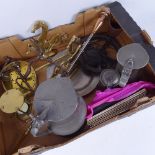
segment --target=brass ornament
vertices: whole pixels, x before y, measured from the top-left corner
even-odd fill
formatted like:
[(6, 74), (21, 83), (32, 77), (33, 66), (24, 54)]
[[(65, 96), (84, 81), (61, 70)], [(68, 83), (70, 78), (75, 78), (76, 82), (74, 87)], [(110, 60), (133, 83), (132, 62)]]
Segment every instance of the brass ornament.
[(31, 91), (31, 92), (35, 90), (37, 85), (37, 77), (34, 68), (28, 62), (24, 61), (14, 61), (16, 62), (12, 62), (4, 66), (1, 72), (2, 76), (2, 80), (3, 86), (5, 90), (14, 89), (18, 89), (22, 92), (25, 93)]
[[(76, 56), (76, 55), (78, 52), (81, 46), (80, 42), (80, 38), (76, 37), (78, 36), (73, 36), (67, 46), (65, 50), (65, 51), (60, 52), (51, 59), (45, 64), (35, 69), (36, 72), (42, 69), (51, 65), (51, 64), (55, 64), (55, 68), (54, 70), (53, 77), (57, 75), (62, 73), (63, 71), (67, 70), (68, 67), (70, 63)], [(40, 51), (41, 53), (41, 48)]]
[(47, 40), (48, 30), (48, 25), (43, 21), (36, 21), (34, 24), (31, 32), (34, 33), (38, 30), (41, 29), (41, 33), (37, 39), (35, 39), (35, 45), (33, 41), (31, 44), (28, 44), (28, 49), (27, 54), (28, 54), (33, 51), (34, 51), (38, 50), (36, 48), (36, 43), (37, 45), (42, 51), (44, 56), (47, 57), (51, 57), (57, 54), (58, 52), (59, 51), (55, 48), (58, 44), (59, 45), (65, 42), (66, 42), (67, 38), (68, 40), (68, 35), (66, 33), (58, 34), (55, 35), (48, 39)]
[(76, 36), (73, 36), (70, 41), (65, 51), (66, 54), (64, 56), (60, 57), (59, 58), (56, 64), (56, 66), (54, 70), (53, 77), (59, 75), (57, 74), (61, 74), (66, 73), (66, 72), (68, 69), (71, 63), (76, 57), (76, 56), (78, 53), (81, 47), (80, 40), (81, 39)]
[(7, 91), (3, 93), (3, 94), (0, 99), (0, 108), (3, 112), (8, 113), (8, 114), (17, 112), (22, 106), (24, 102), (24, 95), (17, 89), (11, 89)]

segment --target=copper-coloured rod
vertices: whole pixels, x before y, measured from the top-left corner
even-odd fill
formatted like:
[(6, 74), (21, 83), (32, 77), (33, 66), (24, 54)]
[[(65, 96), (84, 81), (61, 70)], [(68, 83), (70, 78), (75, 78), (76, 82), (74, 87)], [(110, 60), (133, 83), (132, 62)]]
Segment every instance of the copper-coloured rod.
[(110, 10), (106, 11), (108, 12), (101, 12), (101, 16), (100, 17), (97, 21), (93, 29), (93, 30), (87, 39), (83, 44), (81, 48), (73, 62), (71, 64), (67, 71), (67, 75), (69, 75), (72, 71), (76, 63), (81, 55), (84, 51), (90, 41), (93, 37), (94, 35), (99, 29), (102, 25), (104, 21), (105, 18), (110, 14)]

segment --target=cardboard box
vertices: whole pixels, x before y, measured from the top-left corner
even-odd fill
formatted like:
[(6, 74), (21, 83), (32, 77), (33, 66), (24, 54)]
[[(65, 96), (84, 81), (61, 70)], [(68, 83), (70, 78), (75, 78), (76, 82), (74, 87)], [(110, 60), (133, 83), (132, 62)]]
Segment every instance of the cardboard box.
[[(83, 135), (96, 129), (102, 126), (112, 122), (116, 120), (132, 114), (137, 111), (152, 105), (152, 103), (148, 103), (134, 109), (128, 112), (111, 119), (90, 130), (87, 126), (80, 131), (76, 134), (71, 136), (63, 137), (51, 134), (46, 136), (42, 137), (35, 138), (29, 133), (25, 135), (25, 132), (28, 126), (27, 123), (23, 122), (16, 118), (11, 115), (7, 115), (1, 112), (0, 113), (0, 153), (3, 155), (9, 155), (19, 151), (15, 154), (28, 154), (31, 152), (38, 152), (42, 151), (63, 145), (77, 139)], [(121, 5), (120, 3), (115, 2), (107, 5), (111, 11), (110, 17), (106, 19), (103, 25), (99, 31), (101, 33), (106, 33), (116, 37), (116, 38), (122, 46), (131, 43), (136, 42), (141, 44), (147, 51), (150, 57), (150, 63), (143, 70), (145, 76), (144, 78), (148, 77), (150, 81), (154, 81), (155, 77), (154, 73), (155, 65), (155, 48), (153, 47), (151, 39), (145, 31), (141, 30), (139, 26), (133, 20)], [(76, 18), (74, 23), (69, 24), (60, 26), (53, 29), (49, 31), (48, 35), (49, 39), (52, 35), (60, 33), (65, 33), (69, 34), (70, 39), (74, 35), (81, 37), (86, 36), (91, 33), (91, 32), (100, 12), (104, 9), (104, 5), (94, 8), (90, 9), (78, 14)], [(21, 40), (15, 36), (13, 36), (8, 38), (0, 40), (0, 56), (1, 64), (4, 62), (3, 57), (6, 56), (10, 56), (15, 58), (26, 59), (35, 56), (35, 52), (30, 55), (26, 55), (26, 51), (28, 50), (28, 43), (30, 43), (29, 39), (25, 40)], [(41, 70), (38, 74), (39, 82), (45, 81), (45, 70)], [(60, 51), (66, 47), (66, 43), (60, 47), (57, 47)], [(89, 95), (84, 99), (88, 102), (93, 96)], [(34, 67), (39, 67), (40, 63), (34, 65)], [(1, 85), (1, 94), (4, 92)], [(115, 54), (112, 56), (115, 57)]]

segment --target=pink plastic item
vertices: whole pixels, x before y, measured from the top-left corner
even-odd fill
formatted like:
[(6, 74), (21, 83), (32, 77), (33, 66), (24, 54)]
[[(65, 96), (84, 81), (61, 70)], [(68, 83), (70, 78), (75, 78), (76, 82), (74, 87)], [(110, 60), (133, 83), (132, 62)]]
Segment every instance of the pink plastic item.
[(91, 103), (88, 104), (87, 109), (87, 119), (90, 119), (93, 115), (93, 109), (103, 104), (105, 104), (109, 102), (112, 102), (119, 101), (128, 97), (141, 89), (145, 88), (148, 89), (153, 89), (155, 88), (155, 84), (148, 82), (142, 81), (138, 81), (140, 82), (137, 82), (129, 84), (123, 88), (119, 88), (107, 89), (106, 90), (102, 92), (103, 91), (98, 91), (97, 90), (96, 95)]

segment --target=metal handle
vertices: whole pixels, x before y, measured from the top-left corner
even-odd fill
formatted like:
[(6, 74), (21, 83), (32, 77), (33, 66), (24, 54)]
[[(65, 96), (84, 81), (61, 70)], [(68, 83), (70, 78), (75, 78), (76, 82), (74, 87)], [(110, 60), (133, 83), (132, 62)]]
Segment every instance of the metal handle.
[(127, 83), (131, 75), (133, 68), (134, 64), (134, 60), (135, 59), (131, 58), (126, 61), (122, 71), (121, 76), (119, 83), (119, 86), (123, 87), (126, 86)]

